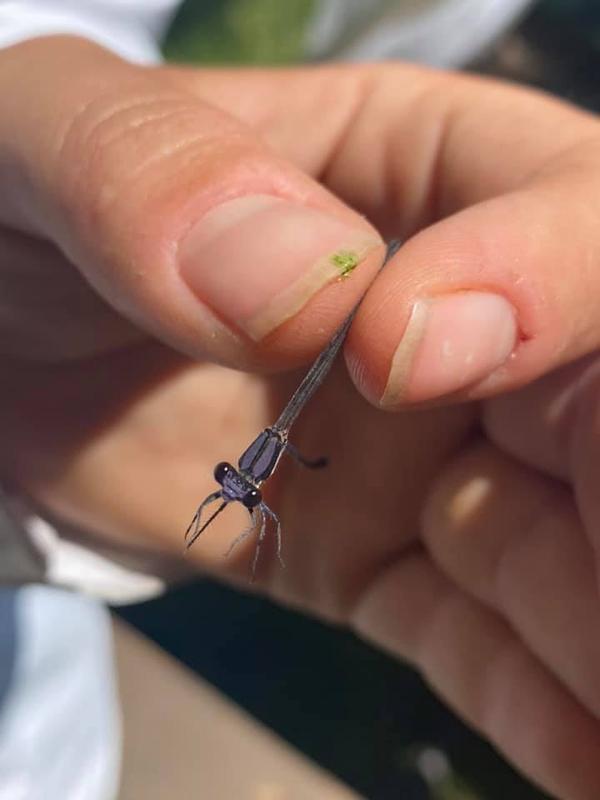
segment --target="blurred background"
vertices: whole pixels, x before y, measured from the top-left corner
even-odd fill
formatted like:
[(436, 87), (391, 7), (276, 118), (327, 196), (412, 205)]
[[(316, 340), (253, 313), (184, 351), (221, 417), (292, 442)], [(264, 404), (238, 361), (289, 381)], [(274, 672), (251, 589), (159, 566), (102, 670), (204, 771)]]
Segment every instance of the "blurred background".
[[(119, 614), (301, 751), (370, 800), (538, 800), (545, 796), (515, 774), (506, 763), (437, 701), (413, 671), (358, 641), (355, 637), (253, 597), (244, 596), (204, 579), (174, 590), (158, 600), (118, 609)], [(389, 0), (368, 2), (357, 0), (187, 0), (172, 23), (164, 50), (166, 59), (199, 64), (290, 64), (309, 61), (402, 57), (443, 66), (459, 66), (544, 88), (594, 110), (600, 105), (600, 4), (595, 0)]]

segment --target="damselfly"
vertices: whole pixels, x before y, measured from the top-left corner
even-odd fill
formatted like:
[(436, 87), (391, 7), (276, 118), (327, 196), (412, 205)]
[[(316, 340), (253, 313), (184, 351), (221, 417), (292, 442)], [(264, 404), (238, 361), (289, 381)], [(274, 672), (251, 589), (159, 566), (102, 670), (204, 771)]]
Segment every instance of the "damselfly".
[[(284, 451), (288, 453), (303, 465), (312, 468), (320, 468), (327, 464), (326, 457), (313, 460), (305, 459), (288, 440), (290, 429), (305, 405), (321, 384), (330, 370), (337, 354), (341, 347), (360, 304), (360, 301), (351, 312), (315, 361), (274, 424), (262, 431), (239, 458), (237, 469), (227, 462), (221, 462), (214, 468), (214, 477), (221, 488), (208, 495), (198, 508), (185, 534), (186, 545), (188, 549), (230, 502), (241, 502), (249, 511), (251, 523), (232, 543), (226, 555), (258, 528), (258, 538), (252, 566), (252, 579), (255, 574), (260, 548), (265, 538), (269, 518), (274, 523), (278, 558), (283, 567), (281, 533), (281, 525), (278, 517), (263, 500), (260, 487), (274, 472)], [(221, 501), (215, 512), (203, 523), (201, 518), (205, 508), (216, 501)], [(399, 242), (394, 241), (389, 244), (384, 264), (395, 254), (399, 247)]]

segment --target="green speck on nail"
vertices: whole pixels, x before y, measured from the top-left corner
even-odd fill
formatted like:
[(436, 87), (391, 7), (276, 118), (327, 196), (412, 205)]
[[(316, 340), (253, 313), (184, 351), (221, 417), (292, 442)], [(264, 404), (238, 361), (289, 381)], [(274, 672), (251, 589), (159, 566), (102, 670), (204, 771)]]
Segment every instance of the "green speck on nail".
[(340, 250), (332, 255), (330, 259), (331, 263), (340, 270), (340, 275), (344, 278), (350, 275), (359, 264), (359, 257), (355, 252), (347, 250)]

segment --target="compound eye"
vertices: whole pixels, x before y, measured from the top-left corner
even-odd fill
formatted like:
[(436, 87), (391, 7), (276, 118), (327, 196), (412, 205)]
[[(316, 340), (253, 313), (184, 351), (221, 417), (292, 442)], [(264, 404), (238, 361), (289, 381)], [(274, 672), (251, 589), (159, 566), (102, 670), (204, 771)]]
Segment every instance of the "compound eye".
[(217, 482), (222, 485), (225, 477), (233, 471), (233, 467), (229, 463), (225, 462), (221, 462), (214, 468), (214, 477)]
[(246, 508), (251, 509), (257, 506), (262, 500), (262, 496), (261, 492), (257, 489), (252, 489), (245, 494), (242, 499), (242, 503)]

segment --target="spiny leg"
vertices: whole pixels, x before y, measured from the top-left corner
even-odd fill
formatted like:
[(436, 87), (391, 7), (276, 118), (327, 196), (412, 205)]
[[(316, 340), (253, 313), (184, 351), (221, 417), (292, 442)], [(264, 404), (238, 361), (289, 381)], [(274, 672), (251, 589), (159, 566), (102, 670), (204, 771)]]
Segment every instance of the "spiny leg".
[(252, 563), (251, 582), (254, 583), (256, 575), (256, 569), (261, 545), (266, 535), (266, 520), (264, 512), (264, 509), (267, 508), (262, 502), (256, 511), (257, 515), (260, 519), (260, 529), (257, 541), (254, 558)]
[(294, 459), (304, 466), (311, 469), (318, 469), (327, 466), (328, 462), (328, 458), (324, 456), (313, 460), (312, 459), (308, 459), (302, 455), (296, 447), (289, 442), (286, 442), (285, 449)]
[(239, 534), (237, 538), (231, 543), (227, 551), (224, 555), (226, 559), (231, 553), (237, 546), (239, 544), (255, 531), (256, 527), (257, 520), (255, 517), (255, 510), (249, 510), (251, 520), (251, 524)]
[(282, 567), (286, 567), (282, 557), (282, 547), (281, 524), (278, 517), (265, 503), (261, 503), (261, 510), (271, 518), (275, 523), (276, 527), (275, 536), (276, 534), (277, 552), (277, 557)]
[[(195, 540), (199, 534), (199, 530), (201, 521), (201, 515), (204, 508), (211, 503), (221, 498), (221, 491), (215, 491), (206, 497), (205, 499), (198, 508), (192, 520), (185, 533), (184, 538), (188, 548)], [(191, 531), (192, 533), (189, 543), (187, 543)]]

